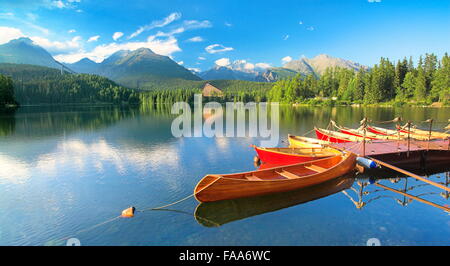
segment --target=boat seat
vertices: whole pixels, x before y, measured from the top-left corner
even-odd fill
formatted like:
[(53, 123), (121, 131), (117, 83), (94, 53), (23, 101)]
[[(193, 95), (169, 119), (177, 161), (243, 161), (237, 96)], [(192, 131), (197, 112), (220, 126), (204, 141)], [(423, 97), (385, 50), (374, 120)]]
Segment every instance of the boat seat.
[(249, 180), (254, 181), (260, 181), (263, 180), (258, 177), (254, 175), (248, 175), (244, 176)]
[(305, 168), (312, 170), (319, 173), (326, 171), (328, 169), (315, 165), (311, 165), (309, 166), (305, 166)]
[(287, 171), (283, 170), (281, 171), (276, 171), (276, 173), (286, 178), (291, 179), (299, 178), (299, 176)]

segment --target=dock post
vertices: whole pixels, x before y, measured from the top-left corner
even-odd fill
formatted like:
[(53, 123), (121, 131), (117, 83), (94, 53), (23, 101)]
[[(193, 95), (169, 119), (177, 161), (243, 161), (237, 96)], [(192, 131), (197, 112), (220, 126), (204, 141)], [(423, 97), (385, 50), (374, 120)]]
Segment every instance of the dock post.
[(428, 142), (427, 146), (427, 150), (428, 152), (429, 148), (432, 132), (432, 129), (433, 119), (429, 119), (427, 120), (430, 124), (429, 131)]
[(366, 143), (366, 138), (367, 122), (367, 117), (364, 117), (363, 122), (363, 133), (364, 131), (363, 138), (363, 157), (367, 156), (366, 155), (366, 151), (365, 153), (366, 149), (365, 145)]
[(411, 121), (408, 121), (408, 138), (407, 138), (408, 140), (407, 145), (408, 143), (407, 158), (409, 158), (410, 150), (410, 133), (411, 125)]

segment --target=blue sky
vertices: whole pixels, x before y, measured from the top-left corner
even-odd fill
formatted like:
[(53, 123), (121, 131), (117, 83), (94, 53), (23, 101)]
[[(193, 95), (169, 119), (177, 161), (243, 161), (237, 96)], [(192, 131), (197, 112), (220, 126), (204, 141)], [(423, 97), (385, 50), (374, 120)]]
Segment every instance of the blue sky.
[(345, 1), (295, 0), (290, 1), (236, 0), (221, 1), (215, 0), (154, 1), (132, 0), (123, 1), (101, 0), (1, 0), (0, 5), (0, 44), (21, 36), (29, 37), (52, 53), (59, 60), (72, 63), (86, 56), (99, 62), (117, 50), (147, 47), (158, 53), (170, 56), (185, 67), (205, 70), (211, 68), (215, 63), (222, 64), (237, 60), (245, 60), (251, 66), (282, 66), (283, 60), (297, 59), (302, 56), (311, 57), (324, 53), (372, 66), (383, 56), (395, 60), (411, 56), (416, 60), (420, 54), (435, 53), (440, 56), (450, 51), (450, 0), (407, 0), (349, 0)]

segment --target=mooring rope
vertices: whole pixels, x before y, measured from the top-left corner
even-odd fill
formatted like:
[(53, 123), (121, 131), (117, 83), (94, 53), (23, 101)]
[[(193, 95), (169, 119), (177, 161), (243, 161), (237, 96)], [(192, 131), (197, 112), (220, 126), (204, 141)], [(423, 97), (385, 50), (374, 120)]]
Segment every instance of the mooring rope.
[(111, 222), (116, 220), (119, 218), (121, 218), (121, 215), (119, 215), (99, 223), (87, 228), (83, 229), (80, 230), (66, 237), (61, 238), (54, 241), (57, 242), (67, 240), (68, 240), (73, 237), (82, 233), (89, 231), (93, 229)]
[(136, 210), (135, 212), (143, 212), (151, 210), (158, 210), (163, 209), (167, 207), (175, 205), (184, 201), (192, 197), (196, 194), (199, 192), (195, 193), (194, 193), (184, 198), (169, 204), (157, 207), (153, 207), (140, 210)]
[[(169, 204), (157, 207), (145, 208), (146, 209), (137, 210), (136, 208), (135, 212), (143, 212), (153, 210), (162, 210), (162, 209), (182, 202), (194, 196), (209, 187), (216, 182), (222, 178), (219, 175), (215, 180), (203, 188), (196, 192), (184, 198)], [(56, 242), (67, 240), (76, 235), (89, 231), (93, 229), (111, 222), (116, 220), (123, 217), (121, 216), (123, 215), (119, 215), (99, 223), (87, 228), (80, 230), (69, 236), (62, 238), (56, 240)]]

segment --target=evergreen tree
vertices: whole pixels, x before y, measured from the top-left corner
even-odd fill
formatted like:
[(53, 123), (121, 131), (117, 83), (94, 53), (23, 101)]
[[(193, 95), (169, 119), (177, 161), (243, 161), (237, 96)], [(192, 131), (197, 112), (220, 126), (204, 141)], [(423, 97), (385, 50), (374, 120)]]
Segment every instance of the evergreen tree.
[(404, 87), (404, 92), (403, 96), (405, 100), (410, 98), (414, 95), (416, 80), (414, 79), (416, 79), (413, 73), (414, 72), (408, 72), (406, 75), (402, 84), (403, 89)]
[(431, 83), (432, 88), (430, 94), (431, 99), (435, 101), (437, 100), (441, 102), (448, 103), (450, 100), (450, 56), (446, 53), (441, 60), (439, 69), (435, 73), (433, 81)]
[(414, 94), (414, 98), (418, 101), (422, 101), (426, 99), (426, 91), (427, 93), (426, 84), (426, 78), (424, 69), (422, 65), (423, 64), (419, 64), (417, 72), (417, 76), (415, 79)]
[(14, 90), (13, 81), (11, 77), (3, 75), (0, 74), (0, 108), (8, 104), (13, 104), (13, 105), (17, 104), (14, 95)]

